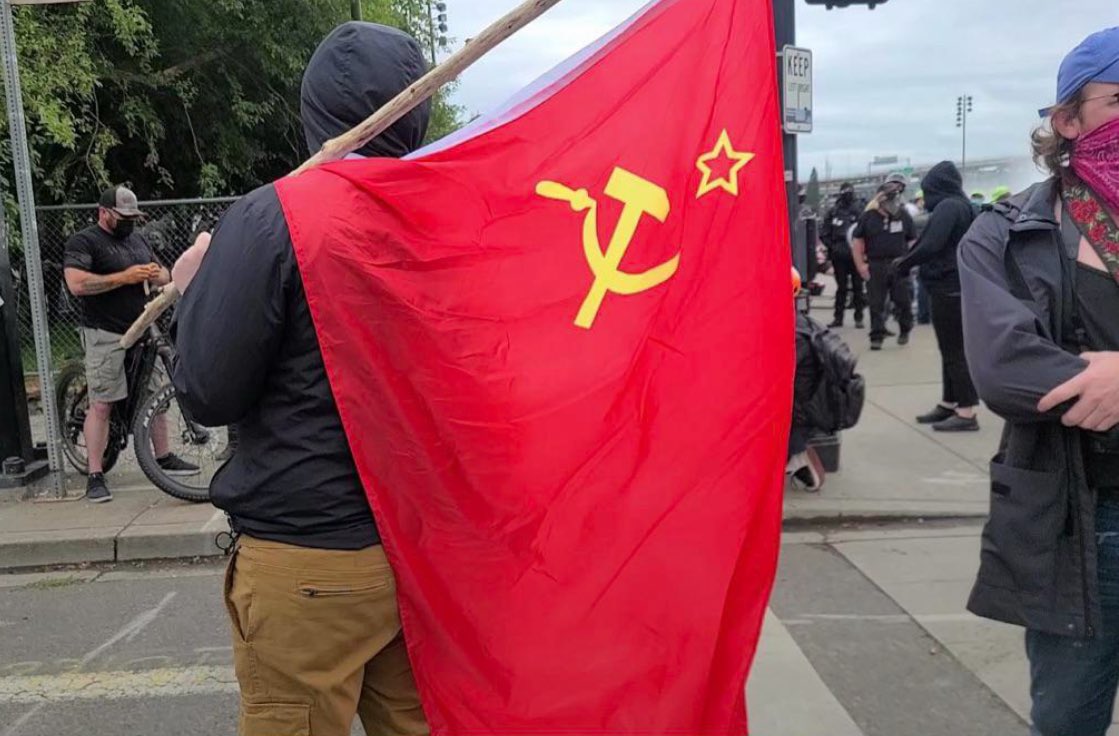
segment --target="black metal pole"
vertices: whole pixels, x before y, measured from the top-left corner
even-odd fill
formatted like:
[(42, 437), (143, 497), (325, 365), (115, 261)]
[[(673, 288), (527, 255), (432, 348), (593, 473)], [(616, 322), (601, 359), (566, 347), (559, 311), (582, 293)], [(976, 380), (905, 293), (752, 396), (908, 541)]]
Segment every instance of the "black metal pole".
[(363, 19), (362, 13), (361, 0), (351, 0), (350, 4), (351, 6), (351, 16), (353, 21), (362, 21)]
[[(797, 165), (798, 152), (796, 135), (783, 132), (783, 151), (787, 190), (787, 202), (790, 231), (793, 241), (790, 246), (795, 247), (795, 238), (799, 208), (797, 196), (798, 190)], [(784, 46), (795, 45), (795, 0), (773, 0), (775, 36), (777, 53), (781, 53)], [(794, 249), (794, 262), (806, 277), (804, 257)], [(781, 84), (781, 73), (778, 73), (778, 83)]]

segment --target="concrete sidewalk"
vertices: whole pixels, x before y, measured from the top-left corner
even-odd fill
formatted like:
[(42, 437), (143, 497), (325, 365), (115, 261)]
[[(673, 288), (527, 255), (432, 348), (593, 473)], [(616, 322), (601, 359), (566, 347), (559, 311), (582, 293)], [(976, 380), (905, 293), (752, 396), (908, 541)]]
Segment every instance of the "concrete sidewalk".
[[(940, 362), (930, 326), (917, 328), (907, 348), (889, 342), (881, 353), (869, 353), (866, 332), (847, 328), (842, 335), (861, 356), (860, 369), (868, 380), (868, 402), (859, 426), (843, 435), (841, 471), (828, 477), (825, 489), (818, 495), (786, 490), (786, 522), (802, 522), (904, 518), (977, 518), (987, 514), (987, 461), (997, 446), (1001, 423), (986, 411), (980, 416), (982, 432), (942, 436), (915, 424), (913, 417), (931, 408), (939, 398)], [(105, 562), (221, 555), (214, 538), (227, 528), (223, 515), (210, 506), (180, 503), (150, 486), (128, 458), (122, 458), (121, 467), (108, 476), (116, 499), (110, 504), (93, 505), (81, 500), (83, 478), (70, 477), (73, 499), (63, 502), (36, 502), (0, 496), (0, 569), (91, 562)], [(822, 308), (813, 315), (826, 322), (830, 313)]]
[(190, 504), (171, 498), (151, 486), (140, 474), (126, 471), (110, 473), (114, 497), (112, 503), (92, 504), (83, 500), (84, 477), (67, 478), (71, 496), (61, 501), (0, 500), (0, 569), (83, 563), (189, 558), (222, 554), (215, 541), (218, 534), (229, 529), (224, 514), (208, 504)]
[[(886, 517), (983, 517), (988, 511), (988, 462), (997, 449), (1003, 422), (985, 410), (980, 413), (980, 433), (941, 434), (915, 422), (915, 417), (932, 409), (942, 396), (940, 360), (931, 326), (917, 326), (909, 345), (903, 348), (889, 339), (881, 352), (870, 352), (867, 331), (848, 327), (839, 331), (860, 357), (859, 370), (867, 379), (867, 403), (858, 426), (842, 435), (841, 472), (828, 475), (826, 486), (820, 494), (786, 493), (786, 520)], [(830, 311), (822, 307), (812, 315), (824, 323), (830, 321)]]

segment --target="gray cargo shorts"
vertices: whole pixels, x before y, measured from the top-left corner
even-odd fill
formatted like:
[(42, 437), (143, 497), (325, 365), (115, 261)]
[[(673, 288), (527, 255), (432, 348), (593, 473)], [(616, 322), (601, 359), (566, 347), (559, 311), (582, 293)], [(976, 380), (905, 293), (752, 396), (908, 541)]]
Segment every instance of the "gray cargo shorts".
[[(126, 350), (120, 346), (121, 335), (100, 329), (82, 328), (82, 338), (85, 354), (85, 371), (90, 401), (109, 404), (126, 399), (128, 395), (128, 388), (125, 364)], [(149, 384), (149, 391), (154, 391), (164, 382), (164, 373), (161, 365), (157, 364)]]

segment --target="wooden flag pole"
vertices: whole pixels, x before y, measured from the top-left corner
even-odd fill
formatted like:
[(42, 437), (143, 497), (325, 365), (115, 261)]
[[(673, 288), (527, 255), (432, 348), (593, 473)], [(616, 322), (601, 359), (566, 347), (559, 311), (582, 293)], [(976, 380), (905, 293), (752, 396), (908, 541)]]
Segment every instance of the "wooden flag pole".
[[(558, 4), (562, 0), (527, 0), (519, 6), (492, 24), (451, 56), (347, 133), (326, 142), (320, 150), (291, 174), (297, 175), (317, 165), (343, 159), (347, 155), (359, 149), (382, 133), (445, 85), (455, 79), (482, 57), (518, 31)], [(166, 286), (158, 296), (147, 304), (144, 311), (123, 336), (119, 344), (126, 348), (131, 347), (159, 317), (179, 299), (180, 294), (173, 283)]]

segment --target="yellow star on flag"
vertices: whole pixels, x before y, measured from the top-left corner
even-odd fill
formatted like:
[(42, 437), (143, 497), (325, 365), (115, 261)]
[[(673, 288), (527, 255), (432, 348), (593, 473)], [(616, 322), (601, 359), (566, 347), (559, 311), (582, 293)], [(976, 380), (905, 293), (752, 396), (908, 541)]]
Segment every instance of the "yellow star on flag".
[[(737, 151), (733, 148), (728, 131), (724, 129), (721, 134), (716, 145), (713, 150), (700, 156), (696, 165), (703, 174), (703, 178), (696, 196), (697, 199), (717, 189), (722, 189), (734, 196), (739, 194), (738, 175), (742, 168), (754, 158), (755, 154), (742, 151)], [(716, 175), (710, 164), (714, 161), (722, 159), (734, 161), (726, 175)]]

